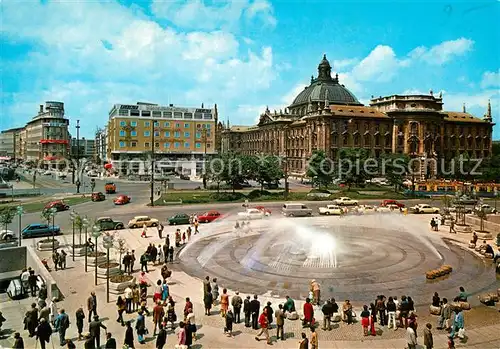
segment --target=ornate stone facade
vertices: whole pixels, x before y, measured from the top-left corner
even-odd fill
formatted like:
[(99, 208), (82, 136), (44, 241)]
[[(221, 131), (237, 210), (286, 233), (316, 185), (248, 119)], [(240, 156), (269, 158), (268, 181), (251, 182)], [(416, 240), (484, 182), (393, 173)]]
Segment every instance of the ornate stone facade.
[[(289, 107), (284, 110), (270, 112), (268, 108), (262, 113), (258, 124), (254, 126), (226, 126), (221, 133), (222, 151), (233, 151), (244, 154), (269, 154), (286, 157), (290, 174), (303, 175), (306, 170), (307, 162), (314, 150), (322, 149), (333, 159), (337, 159), (340, 148), (367, 148), (372, 156), (378, 157), (385, 153), (398, 153), (427, 158), (449, 160), (457, 155), (466, 153), (470, 158), (485, 158), (491, 155), (493, 125), (490, 104), (484, 117), (480, 119), (466, 112), (465, 105), (462, 112), (448, 112), (442, 110), (442, 95), (435, 96), (431, 90), (428, 95), (395, 95), (371, 99), (370, 106), (363, 106), (349, 90), (339, 83), (338, 74), (335, 78), (331, 78), (331, 67), (325, 56), (318, 67), (318, 78), (311, 78), (311, 84), (300, 93)], [(430, 170), (431, 174), (436, 172), (435, 168)]]

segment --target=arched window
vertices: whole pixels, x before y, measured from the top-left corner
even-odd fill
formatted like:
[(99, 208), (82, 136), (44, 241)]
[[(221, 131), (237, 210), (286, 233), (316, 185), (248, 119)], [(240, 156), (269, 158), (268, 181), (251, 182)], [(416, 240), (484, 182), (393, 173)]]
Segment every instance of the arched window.
[(355, 146), (359, 146), (360, 141), (360, 137), (359, 134), (356, 133), (353, 137), (354, 137), (354, 144)]
[(416, 122), (412, 122), (410, 125), (410, 133), (413, 135), (417, 135), (418, 133), (418, 124)]
[(368, 134), (364, 136), (364, 146), (367, 147), (371, 147), (371, 136)]

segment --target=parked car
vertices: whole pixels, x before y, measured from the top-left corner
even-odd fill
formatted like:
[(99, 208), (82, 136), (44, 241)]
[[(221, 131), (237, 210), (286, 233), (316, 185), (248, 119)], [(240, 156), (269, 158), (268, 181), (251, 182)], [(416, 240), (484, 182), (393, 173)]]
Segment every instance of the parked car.
[(213, 221), (221, 217), (222, 215), (217, 211), (213, 210), (204, 213), (200, 215), (198, 215), (198, 221), (201, 223), (208, 223)]
[(350, 198), (348, 197), (341, 197), (335, 200), (334, 200), (337, 205), (346, 206), (356, 206), (358, 205), (358, 201)]
[(417, 214), (422, 213), (435, 213), (435, 214), (439, 213), (440, 209), (427, 204), (418, 204), (410, 208), (410, 210)]
[(190, 224), (190, 216), (184, 213), (179, 213), (167, 219), (168, 224), (172, 225), (189, 224)]
[(386, 204), (388, 205), (380, 206), (375, 208), (376, 212), (384, 213), (388, 213), (396, 211), (399, 211), (400, 207), (398, 205), (394, 204)]
[(255, 206), (255, 209), (257, 209), (263, 212), (267, 216), (271, 215), (272, 211), (268, 209), (263, 206)]
[(487, 214), (496, 214), (497, 212), (497, 210), (493, 207), (487, 204), (483, 204), (479, 205), (476, 205), (474, 209), (474, 210), (478, 211), (482, 211)]
[(355, 208), (356, 212), (360, 213), (361, 214), (368, 214), (376, 212), (377, 208), (377, 207), (370, 205), (361, 205)]
[(312, 210), (305, 205), (301, 203), (287, 203), (283, 205), (282, 210), (282, 214), (285, 216), (292, 217), (299, 216), (312, 216)]
[(400, 202), (396, 200), (388, 199), (382, 201), (380, 206), (396, 205), (399, 208), (404, 208), (405, 206), (405, 204)]
[(118, 195), (113, 201), (114, 204), (117, 205), (122, 205), (127, 204), (131, 202), (131, 197), (130, 197), (126, 195)]
[(140, 228), (144, 226), (145, 225), (148, 227), (155, 227), (159, 225), (159, 221), (157, 219), (149, 217), (150, 216), (136, 216), (128, 222), (128, 227), (133, 229), (136, 228)]
[(337, 205), (328, 205), (325, 207), (319, 207), (318, 211), (320, 215), (342, 215), (343, 213), (343, 208)]
[(474, 198), (467, 195), (463, 195), (458, 198), (455, 198), (454, 203), (464, 205), (474, 205), (477, 203), (477, 199)]
[(57, 212), (62, 211), (69, 210), (70, 207), (61, 200), (56, 200), (58, 201), (52, 201), (45, 205), (44, 210), (53, 209), (51, 208), (56, 208)]
[(0, 231), (0, 241), (4, 242), (5, 241), (10, 241), (14, 239), (15, 237), (13, 231), (5, 229), (4, 229)]
[(105, 185), (105, 191), (107, 194), (111, 194), (116, 193), (116, 185), (112, 182), (107, 182)]
[(117, 230), (124, 229), (124, 225), (122, 222), (116, 221), (109, 217), (99, 217), (95, 222), (95, 226), (99, 228), (100, 231), (115, 230)]
[(62, 234), (60, 227), (56, 225), (54, 226), (46, 224), (40, 224), (36, 223), (34, 224), (30, 224), (25, 227), (22, 231), (21, 234), (22, 234), (22, 238), (26, 238), (46, 236), (58, 235)]
[(466, 214), (468, 214), (472, 213), (473, 209), (464, 205), (452, 205), (452, 206), (448, 208), (448, 210), (449, 212), (454, 213), (460, 208), (462, 208)]
[(242, 212), (238, 212), (237, 215), (239, 219), (245, 219), (249, 220), (256, 219), (261, 219), (265, 217), (266, 217), (265, 213), (262, 211), (255, 208), (249, 208)]
[(104, 201), (105, 199), (105, 195), (101, 192), (95, 192), (91, 194), (91, 199), (93, 202)]

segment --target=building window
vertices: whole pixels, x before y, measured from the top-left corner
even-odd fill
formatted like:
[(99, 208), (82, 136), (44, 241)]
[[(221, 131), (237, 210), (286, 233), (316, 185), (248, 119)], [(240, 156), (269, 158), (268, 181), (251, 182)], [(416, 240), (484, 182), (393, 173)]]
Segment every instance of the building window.
[(144, 137), (149, 137), (151, 135), (150, 132), (151, 131), (144, 131)]
[(170, 127), (170, 122), (165, 122), (164, 125), (164, 127)]
[(174, 145), (175, 148), (179, 148), (180, 147), (180, 143), (179, 142), (175, 142)]
[(182, 118), (182, 112), (174, 112), (174, 117), (177, 118)]
[(174, 137), (176, 138), (180, 138), (180, 132), (179, 131), (175, 131), (174, 133)]
[(154, 123), (154, 127), (159, 127), (160, 126), (159, 122), (155, 121)]
[(165, 149), (166, 148), (170, 148), (170, 144), (171, 143), (167, 142), (165, 143), (164, 144)]
[(170, 131), (167, 131), (164, 133), (165, 137), (170, 137)]
[(197, 142), (196, 141), (195, 146), (197, 149), (201, 148), (201, 143)]
[(206, 146), (207, 148), (211, 148), (211, 144), (209, 143), (207, 143)]
[(131, 136), (136, 137), (137, 135), (137, 131), (131, 131)]
[(149, 111), (142, 111), (141, 114), (143, 117), (147, 117), (151, 116), (151, 112)]
[(176, 123), (175, 126), (175, 128), (180, 128), (180, 123)]
[(157, 141), (155, 144), (155, 148), (161, 147), (160, 146), (160, 145)]
[(153, 117), (161, 117), (161, 111), (153, 111), (152, 114)]
[(185, 112), (187, 113), (184, 113), (184, 119), (191, 119), (193, 118), (193, 114), (189, 112)]
[(189, 123), (185, 123), (184, 126), (184, 128), (189, 128)]
[(195, 119), (202, 119), (202, 114), (200, 113), (195, 113), (194, 116)]
[(150, 147), (150, 143), (149, 142), (145, 142), (144, 144), (145, 148), (149, 148)]
[(344, 135), (346, 136), (343, 136), (343, 144), (345, 147), (348, 143), (348, 135)]
[(168, 118), (172, 118), (172, 112), (163, 112), (163, 117)]
[(120, 109), (119, 111), (119, 115), (122, 116), (129, 116), (129, 111), (125, 109)]
[(132, 127), (136, 127), (137, 125), (137, 121), (131, 121), (131, 125)]
[(126, 127), (126, 122), (124, 121), (120, 121), (120, 126), (124, 127), (125, 125)]
[(125, 148), (125, 142), (124, 141), (120, 141), (119, 143), (119, 147), (123, 148), (124, 146)]
[(133, 116), (139, 116), (140, 114), (139, 110), (130, 110), (130, 115)]
[(150, 127), (151, 125), (149, 121), (147, 121), (144, 123), (145, 127)]
[(357, 134), (355, 134), (354, 137), (354, 145), (357, 146), (359, 145), (360, 140), (360, 136)]
[(196, 138), (200, 139), (198, 138), (201, 138), (201, 133), (200, 132), (196, 132), (196, 136), (195, 134)]
[(189, 148), (190, 147), (190, 143), (189, 142), (185, 142), (184, 145), (185, 148)]
[(209, 120), (212, 119), (212, 114), (204, 114), (204, 118), (205, 120)]
[(131, 147), (136, 147), (137, 146), (137, 142), (131, 142)]
[(211, 125), (210, 124), (206, 124), (206, 128), (209, 129), (211, 128)]
[(125, 137), (125, 131), (124, 130), (120, 130), (119, 134), (121, 138), (122, 137)]
[(188, 138), (189, 136), (190, 138), (190, 132), (184, 132), (184, 137)]

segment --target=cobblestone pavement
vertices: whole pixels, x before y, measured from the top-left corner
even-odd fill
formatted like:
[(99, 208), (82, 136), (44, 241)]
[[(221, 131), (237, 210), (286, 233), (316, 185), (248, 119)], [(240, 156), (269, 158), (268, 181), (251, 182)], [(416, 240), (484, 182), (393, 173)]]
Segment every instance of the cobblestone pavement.
[[(234, 329), (235, 338), (229, 338), (223, 335), (223, 318), (216, 314), (218, 307), (214, 309), (212, 317), (203, 315), (202, 294), (202, 286), (200, 280), (183, 272), (179, 262), (171, 265), (173, 275), (169, 283), (171, 291), (177, 303), (176, 310), (178, 315), (182, 313), (185, 297), (189, 296), (193, 302), (198, 326), (199, 339), (192, 348), (212, 348), (216, 349), (235, 348), (267, 348), (266, 343), (254, 341), (255, 331), (245, 328), (243, 324), (235, 324)], [(52, 273), (65, 297), (57, 306), (66, 308), (73, 323), (68, 332), (68, 337), (73, 338), (77, 335), (74, 323), (74, 314), (77, 307), (85, 305), (87, 297), (92, 290), (96, 291), (98, 299), (98, 312), (107, 327), (121, 346), (125, 330), (115, 320), (116, 316), (115, 296), (111, 296), (111, 303), (106, 306), (105, 280), (99, 279), (98, 286), (94, 286), (93, 269), (89, 267), (89, 272), (85, 274), (82, 257), (73, 262), (68, 259), (68, 269)], [(379, 328), (377, 337), (363, 337), (360, 324), (348, 325), (341, 323), (335, 325), (331, 332), (318, 329), (320, 348), (405, 348), (405, 331), (401, 329), (397, 331)], [(475, 305), (472, 310), (465, 312), (465, 323), (467, 338), (465, 342), (457, 342), (457, 348), (500, 349), (500, 314), (497, 308)], [(10, 338), (0, 340), (0, 347), (10, 348), (13, 342), (11, 334), (15, 331), (20, 331), (25, 341), (26, 348), (35, 348), (35, 343), (22, 328), (22, 318), (33, 298), (19, 301), (12, 301), (0, 296), (0, 309), (7, 320), (3, 326)], [(273, 341), (273, 348), (298, 348), (298, 338), (303, 330), (299, 321), (286, 321), (285, 328), (287, 339), (279, 342)], [(151, 242), (161, 242), (151, 230), (148, 239), (140, 239), (138, 230), (127, 230), (119, 233), (126, 239), (129, 248), (141, 251)], [(429, 315), (426, 305), (417, 308), (419, 327), (418, 331), (419, 343), (422, 339), (422, 329), (427, 321), (435, 325), (436, 317)], [(258, 294), (262, 306), (269, 300), (275, 308), (283, 300), (265, 289)], [(446, 348), (447, 336), (443, 331), (434, 330), (435, 348)], [(149, 279), (152, 284), (159, 278), (160, 266), (150, 266)], [(154, 348), (154, 338), (149, 334), (147, 345), (137, 345), (138, 348)], [(175, 337), (170, 331), (166, 348), (173, 348), (175, 344)], [(464, 244), (470, 236), (453, 236), (456, 243)], [(321, 324), (322, 316), (320, 310), (315, 309), (316, 317)], [(147, 325), (151, 334), (153, 329), (151, 318), (147, 318)], [(357, 302), (353, 304), (358, 313), (363, 303)], [(450, 291), (440, 295), (450, 298), (455, 294)], [(135, 316), (131, 314), (125, 316), (125, 320), (133, 320)], [(298, 309), (302, 308), (303, 301), (298, 300), (296, 304)], [(58, 347), (57, 335), (53, 335), (54, 345)], [(240, 288), (241, 296), (246, 296), (245, 289)], [(83, 342), (76, 342), (78, 348), (83, 348)], [(229, 289), (230, 297), (237, 289)], [(167, 226), (167, 231), (171, 233), (174, 228)], [(221, 289), (227, 285), (219, 283)], [(270, 333), (275, 336), (275, 328)], [(41, 255), (47, 258), (47, 253)]]

